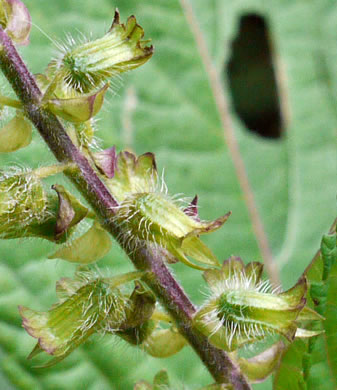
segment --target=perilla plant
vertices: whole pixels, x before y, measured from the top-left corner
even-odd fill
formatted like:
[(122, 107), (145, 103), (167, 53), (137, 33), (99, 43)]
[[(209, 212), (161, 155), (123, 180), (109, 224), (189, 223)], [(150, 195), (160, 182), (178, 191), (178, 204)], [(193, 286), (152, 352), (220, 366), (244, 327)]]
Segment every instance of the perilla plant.
[[(29, 237), (50, 240), (56, 248), (50, 259), (60, 259), (77, 264), (75, 276), (62, 278), (56, 285), (58, 300), (51, 308), (42, 311), (20, 306), (22, 325), (30, 336), (37, 340), (29, 359), (41, 353), (52, 356), (44, 367), (59, 363), (94, 334), (113, 335), (156, 358), (164, 358), (179, 352), (184, 347), (191, 345), (216, 382), (204, 389), (251, 389), (251, 383), (262, 381), (280, 365), (284, 353), (297, 338), (316, 338), (323, 333), (324, 310), (319, 314), (308, 306), (308, 295), (312, 286), (304, 273), (293, 287), (285, 291), (263, 278), (263, 264), (256, 262), (244, 263), (240, 258), (232, 257), (221, 264), (213, 252), (203, 241), (202, 236), (220, 229), (232, 213), (228, 211), (213, 221), (204, 221), (198, 211), (197, 196), (188, 205), (179, 197), (170, 194), (164, 181), (158, 173), (154, 154), (149, 152), (137, 156), (129, 151), (117, 151), (114, 146), (102, 151), (94, 147), (95, 126), (93, 118), (100, 112), (113, 78), (144, 65), (151, 59), (154, 49), (135, 17), (131, 15), (123, 24), (117, 9), (110, 28), (103, 37), (59, 45), (59, 55), (51, 61), (45, 70), (35, 76), (31, 74), (14, 46), (29, 43), (30, 14), (21, 0), (0, 0), (0, 66), (18, 99), (0, 95), (0, 105), (14, 111), (14, 116), (0, 131), (0, 152), (7, 153), (29, 146), (34, 126), (59, 163), (36, 169), (12, 167), (0, 169), (0, 239)], [(178, 262), (202, 272), (209, 289), (205, 303), (199, 307), (194, 306), (170, 271), (171, 264)], [(104, 276), (89, 265), (99, 261), (109, 250), (112, 245), (120, 245), (129, 257), (135, 268), (134, 272), (119, 275), (112, 263), (110, 275)], [(61, 172), (74, 184), (84, 200), (79, 200), (71, 191), (56, 183), (49, 189), (44, 180)], [(135, 385), (135, 389), (154, 389), (171, 388), (166, 371), (160, 371), (152, 384), (142, 381)], [(242, 351), (262, 341), (266, 343), (265, 350), (247, 359)], [(335, 262), (335, 237), (329, 254), (331, 263)]]

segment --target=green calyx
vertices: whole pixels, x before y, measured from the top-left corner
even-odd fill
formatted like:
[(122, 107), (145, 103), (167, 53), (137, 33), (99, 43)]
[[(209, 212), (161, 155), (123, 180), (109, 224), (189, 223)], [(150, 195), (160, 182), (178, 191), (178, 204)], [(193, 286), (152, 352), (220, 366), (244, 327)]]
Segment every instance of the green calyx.
[(146, 46), (149, 41), (143, 41), (144, 32), (142, 28), (138, 25), (134, 16), (129, 17), (125, 25), (120, 23), (119, 12), (116, 10), (112, 25), (107, 34), (101, 38), (91, 41), (81, 43), (69, 49), (65, 48), (65, 53), (63, 58), (59, 61), (54, 61), (49, 68), (49, 73), (54, 76), (58, 75), (66, 86), (81, 93), (87, 93), (101, 87), (110, 78), (116, 76), (121, 73), (134, 69), (143, 64), (152, 56), (153, 50), (153, 46)]
[(191, 210), (185, 209), (179, 204), (179, 200), (175, 200), (168, 195), (165, 183), (159, 183), (154, 154), (147, 153), (138, 157), (129, 152), (121, 152), (116, 156), (114, 149), (109, 149), (95, 156), (96, 167), (106, 176), (105, 180), (108, 187), (119, 203), (115, 216), (115, 222), (121, 229), (120, 239), (128, 250), (133, 250), (137, 245), (141, 245), (145, 242), (153, 244), (159, 248), (163, 248), (169, 252), (172, 258), (178, 260), (191, 267), (204, 270), (203, 266), (191, 262), (188, 257), (192, 258), (200, 263), (210, 266), (219, 266), (218, 261), (214, 254), (201, 240), (198, 236), (218, 230), (226, 221), (230, 215), (230, 213), (213, 221), (201, 221), (198, 216), (191, 214)]
[(226, 221), (229, 215), (223, 217), (211, 222), (204, 222), (198, 221), (187, 215), (170, 197), (163, 193), (138, 193), (129, 195), (121, 204), (116, 216), (117, 223), (127, 232), (123, 238), (126, 243), (131, 242), (130, 237), (137, 237), (138, 240), (152, 242), (166, 249), (170, 252), (179, 260), (188, 265), (198, 269), (205, 269), (191, 262), (187, 259), (187, 255), (204, 264), (217, 266), (218, 262), (215, 256), (209, 248), (203, 244), (199, 237), (199, 234), (208, 233), (217, 229)]
[(39, 340), (29, 357), (31, 358), (43, 351), (55, 357), (44, 366), (46, 367), (58, 363), (95, 333), (113, 333), (124, 327), (130, 316), (130, 299), (122, 293), (118, 286), (123, 283), (139, 278), (140, 274), (136, 272), (112, 278), (105, 278), (99, 277), (86, 268), (81, 268), (76, 274), (75, 279), (65, 278), (61, 279), (57, 284), (56, 290), (60, 301), (47, 312), (40, 312), (24, 307), (19, 308), (24, 327), (31, 336)]
[(310, 320), (316, 320), (321, 319), (319, 315), (305, 307), (306, 302), (307, 282), (303, 276), (294, 287), (285, 292), (279, 293), (271, 290), (269, 283), (261, 281), (262, 265), (258, 263), (251, 263), (245, 266), (239, 258), (231, 258), (223, 263), (222, 270), (208, 270), (203, 274), (214, 295), (196, 314), (194, 321), (199, 330), (208, 336), (211, 342), (218, 347), (232, 352), (243, 345), (265, 338), (269, 334), (280, 334), (290, 341), (296, 337), (310, 337), (318, 334), (315, 332), (311, 332), (306, 330), (298, 329), (298, 321), (303, 319)]
[(29, 171), (26, 172), (15, 168), (13, 168), (6, 172), (0, 172), (0, 238), (16, 238), (29, 235), (30, 234), (34, 235), (34, 226), (45, 223), (50, 217), (48, 210), (48, 198), (40, 180), (33, 172)]
[(53, 187), (56, 192), (46, 191), (42, 183), (41, 179), (45, 177), (59, 172), (65, 169), (64, 165), (39, 168), (34, 171), (25, 171), (13, 168), (6, 172), (0, 172), (0, 239), (11, 239), (23, 237), (37, 237), (46, 239), (57, 243), (61, 243), (67, 240), (73, 231), (76, 225), (87, 215), (88, 211), (75, 197), (70, 194), (61, 186), (55, 186)]

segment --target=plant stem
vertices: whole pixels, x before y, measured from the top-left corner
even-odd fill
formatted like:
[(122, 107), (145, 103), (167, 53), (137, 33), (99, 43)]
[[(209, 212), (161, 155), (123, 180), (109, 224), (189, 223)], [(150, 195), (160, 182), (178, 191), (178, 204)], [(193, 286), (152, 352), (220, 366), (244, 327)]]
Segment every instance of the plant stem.
[[(77, 167), (77, 173), (64, 171), (93, 208), (103, 226), (118, 240), (122, 232), (113, 222), (114, 211), (118, 204), (94, 170), (88, 161), (74, 145), (56, 116), (41, 107), (40, 103), (42, 95), (33, 77), (30, 73), (7, 35), (0, 26), (0, 67), (22, 103), (26, 115), (33, 123), (59, 162), (64, 164), (71, 163)], [(163, 261), (164, 255), (147, 244), (137, 248), (129, 254), (120, 239), (119, 243), (128, 254), (134, 265), (139, 271), (147, 271), (143, 279), (153, 291), (158, 299), (173, 318), (179, 330), (197, 353), (217, 383), (231, 383), (234, 390), (247, 390), (251, 388), (237, 366), (224, 351), (218, 349), (211, 345), (206, 337), (192, 326), (192, 317), (196, 309), (172, 275)]]

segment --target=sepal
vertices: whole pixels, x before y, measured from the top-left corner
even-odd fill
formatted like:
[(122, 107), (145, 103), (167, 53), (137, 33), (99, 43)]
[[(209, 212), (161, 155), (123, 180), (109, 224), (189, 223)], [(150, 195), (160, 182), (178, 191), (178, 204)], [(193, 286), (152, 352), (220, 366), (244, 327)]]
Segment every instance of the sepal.
[(75, 226), (84, 219), (87, 215), (89, 211), (85, 206), (80, 203), (78, 199), (68, 192), (63, 186), (59, 185), (53, 185), (52, 187), (57, 193), (59, 202), (58, 211), (55, 229), (55, 239), (58, 240), (67, 232), (69, 232), (71, 228)]

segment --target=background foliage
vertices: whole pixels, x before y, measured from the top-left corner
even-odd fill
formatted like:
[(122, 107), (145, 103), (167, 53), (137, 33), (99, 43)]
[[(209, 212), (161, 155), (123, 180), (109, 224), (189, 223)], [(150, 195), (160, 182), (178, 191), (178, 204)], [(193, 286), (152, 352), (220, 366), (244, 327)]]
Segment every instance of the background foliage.
[[(259, 260), (260, 256), (245, 203), (229, 155), (211, 89), (192, 34), (188, 26), (179, 1), (151, 0), (59, 0), (55, 2), (39, 0), (26, 0), (33, 22), (54, 39), (64, 40), (66, 31), (77, 37), (82, 32), (86, 35), (101, 36), (109, 26), (115, 7), (119, 8), (123, 20), (133, 13), (155, 45), (155, 55), (145, 66), (117, 81), (104, 111), (100, 116), (98, 136), (102, 139), (101, 146), (106, 147), (116, 144), (119, 149), (128, 147), (139, 153), (155, 151), (160, 170), (165, 167), (165, 178), (171, 193), (183, 193), (189, 196), (199, 195), (201, 218), (210, 219), (231, 210), (234, 214), (220, 231), (205, 239), (221, 260), (233, 254), (239, 255), (246, 261)], [(321, 235), (328, 230), (334, 218), (335, 189), (333, 183), (336, 176), (335, 149), (337, 71), (335, 65), (337, 59), (336, 36), (337, 6), (328, 0), (265, 1), (192, 0), (200, 26), (205, 35), (211, 55), (221, 75), (230, 52), (230, 41), (237, 31), (239, 18), (243, 12), (256, 12), (269, 18), (275, 49), (282, 63), (291, 121), (284, 138), (274, 141), (264, 140), (248, 132), (231, 110), (236, 135), (272, 250), (285, 288), (294, 283), (318, 249)], [(129, 389), (138, 378), (149, 379), (161, 368), (167, 368), (175, 384), (184, 383), (192, 388), (211, 382), (210, 377), (192, 351), (187, 348), (174, 357), (157, 361), (109, 337), (94, 339), (59, 365), (49, 370), (37, 370), (25, 358), (34, 345), (34, 340), (23, 331), (17, 308), (21, 304), (37, 309), (47, 309), (55, 300), (55, 282), (62, 276), (72, 276), (74, 266), (59, 261), (45, 260), (53, 245), (42, 241), (17, 240), (0, 243), (0, 389)], [(38, 28), (33, 26), (30, 45), (20, 50), (32, 71), (36, 73), (44, 69), (56, 48)], [(34, 166), (54, 162), (51, 155), (36, 133), (33, 144), (28, 148), (10, 155), (0, 155), (1, 166), (13, 163)], [(177, 264), (174, 268), (176, 274), (196, 303), (201, 302), (205, 289), (200, 273)], [(110, 267), (117, 272), (131, 270), (131, 265), (118, 248), (114, 247), (100, 264), (106, 270)], [(270, 389), (271, 383), (258, 384), (255, 389)], [(62, 182), (63, 178), (53, 178), (53, 182)], [(223, 83), (227, 95), (226, 78)]]

